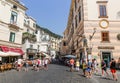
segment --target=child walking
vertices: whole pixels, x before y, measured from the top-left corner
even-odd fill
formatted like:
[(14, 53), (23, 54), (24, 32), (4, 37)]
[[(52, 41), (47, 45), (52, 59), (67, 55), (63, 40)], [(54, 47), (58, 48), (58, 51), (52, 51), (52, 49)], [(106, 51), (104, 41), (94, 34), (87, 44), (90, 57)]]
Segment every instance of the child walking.
[(78, 59), (77, 59), (75, 64), (76, 66), (76, 71), (79, 71), (80, 64)]

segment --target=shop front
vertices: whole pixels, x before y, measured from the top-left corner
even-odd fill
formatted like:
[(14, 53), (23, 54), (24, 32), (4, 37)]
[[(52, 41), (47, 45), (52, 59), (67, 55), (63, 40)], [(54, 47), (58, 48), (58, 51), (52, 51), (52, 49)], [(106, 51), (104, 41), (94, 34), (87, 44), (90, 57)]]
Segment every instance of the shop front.
[(24, 53), (21, 48), (16, 48), (4, 46), (0, 46), (0, 52), (1, 62), (4, 63), (12, 63), (16, 61), (18, 57), (22, 57), (24, 54)]
[(100, 56), (102, 61), (102, 58), (105, 62), (107, 67), (110, 67), (110, 62), (113, 57), (114, 57), (113, 54), (114, 47), (112, 46), (101, 46), (99, 47), (100, 51)]
[(111, 53), (112, 52), (109, 52), (105, 51), (107, 52), (102, 52), (102, 58), (105, 62), (107, 67), (110, 67), (110, 64), (109, 64), (111, 60), (111, 56), (112, 58)]
[(21, 48), (16, 48), (4, 46), (0, 46), (0, 71), (10, 70), (10, 69), (14, 68), (14, 65), (15, 61), (19, 58), (17, 57), (21, 57), (25, 54), (24, 53)]
[(37, 54), (37, 49), (28, 48), (27, 51), (27, 56), (29, 60), (32, 60), (38, 57), (36, 56)]

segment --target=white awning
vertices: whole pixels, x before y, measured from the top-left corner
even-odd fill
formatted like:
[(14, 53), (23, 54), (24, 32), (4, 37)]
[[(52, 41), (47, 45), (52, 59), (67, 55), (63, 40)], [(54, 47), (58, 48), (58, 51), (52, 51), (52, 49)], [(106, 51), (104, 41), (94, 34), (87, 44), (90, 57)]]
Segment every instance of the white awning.
[(9, 55), (5, 52), (0, 51), (0, 57), (5, 57)]
[(10, 56), (20, 56), (22, 54), (18, 53), (9, 51), (8, 53), (7, 51), (7, 55)]
[(45, 56), (45, 58), (51, 58), (51, 56), (43, 52), (42, 52)]

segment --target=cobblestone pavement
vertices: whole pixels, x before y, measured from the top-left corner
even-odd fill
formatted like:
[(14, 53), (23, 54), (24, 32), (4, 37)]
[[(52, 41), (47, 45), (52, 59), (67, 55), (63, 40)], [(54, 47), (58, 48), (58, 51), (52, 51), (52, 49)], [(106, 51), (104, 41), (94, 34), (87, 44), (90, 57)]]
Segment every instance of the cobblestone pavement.
[[(120, 83), (120, 79), (118, 82), (113, 81), (109, 79), (110, 80), (103, 78), (99, 77), (101, 76), (95, 75), (90, 79), (85, 78), (82, 74), (82, 73), (81, 69), (80, 72), (69, 72), (69, 68), (65, 66), (57, 65), (53, 64), (49, 64), (49, 70), (41, 70), (37, 72), (38, 71), (34, 71), (30, 69), (29, 70), (28, 72), (23, 71), (17, 72), (19, 71), (13, 70), (7, 71), (0, 73), (0, 83), (101, 83), (99, 82), (106, 83)], [(120, 74), (119, 75), (120, 77)]]
[(108, 70), (109, 76), (106, 76), (106, 74), (103, 78), (101, 75), (101, 71), (100, 70), (98, 74), (94, 74), (92, 78), (95, 82), (96, 83), (102, 83), (100, 82), (105, 83), (120, 83), (120, 71), (117, 70), (118, 81), (114, 81), (111, 73), (109, 69)]

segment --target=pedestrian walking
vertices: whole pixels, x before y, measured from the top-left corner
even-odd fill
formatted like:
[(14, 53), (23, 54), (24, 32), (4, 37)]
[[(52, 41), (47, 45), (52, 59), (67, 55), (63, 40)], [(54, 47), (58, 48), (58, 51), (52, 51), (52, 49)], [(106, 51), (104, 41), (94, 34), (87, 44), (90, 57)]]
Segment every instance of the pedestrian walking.
[(98, 73), (98, 63), (96, 59), (94, 59), (94, 72), (97, 73)]
[(33, 69), (34, 70), (36, 71), (37, 69), (37, 61), (35, 60), (32, 61)]
[(82, 64), (83, 74), (86, 78), (86, 76), (87, 72), (86, 74), (87, 65), (85, 61), (83, 60)]
[(92, 59), (91, 66), (91, 74), (93, 74), (95, 70), (95, 64), (94, 59)]
[(104, 75), (104, 73), (105, 71), (108, 77), (109, 75), (107, 71), (107, 67), (105, 62), (102, 58), (101, 64), (102, 74), (102, 78)]
[(37, 59), (37, 71), (39, 71), (41, 66), (41, 60), (39, 59)]
[(113, 57), (110, 63), (110, 68), (113, 78), (113, 80), (116, 80), (117, 82), (118, 78), (116, 72), (116, 61), (114, 59)]
[(73, 72), (74, 68), (74, 59), (73, 58), (69, 60), (70, 66), (70, 71)]
[(92, 63), (89, 59), (87, 63), (86, 74), (87, 78), (91, 78), (91, 73), (92, 71), (91, 67)]
[(25, 69), (26, 73), (28, 70), (28, 66), (29, 66), (27, 58), (24, 62)]
[(120, 71), (120, 56), (117, 63), (118, 64), (118, 68)]
[(48, 59), (46, 57), (44, 61), (44, 66), (45, 70), (48, 70)]
[(23, 61), (20, 57), (17, 62), (17, 70), (20, 71), (21, 71), (23, 63)]
[(44, 68), (45, 64), (45, 60), (46, 59), (42, 58), (41, 63), (41, 69), (46, 69)]
[(78, 59), (77, 59), (75, 63), (76, 69), (76, 71), (79, 71), (80, 63)]

